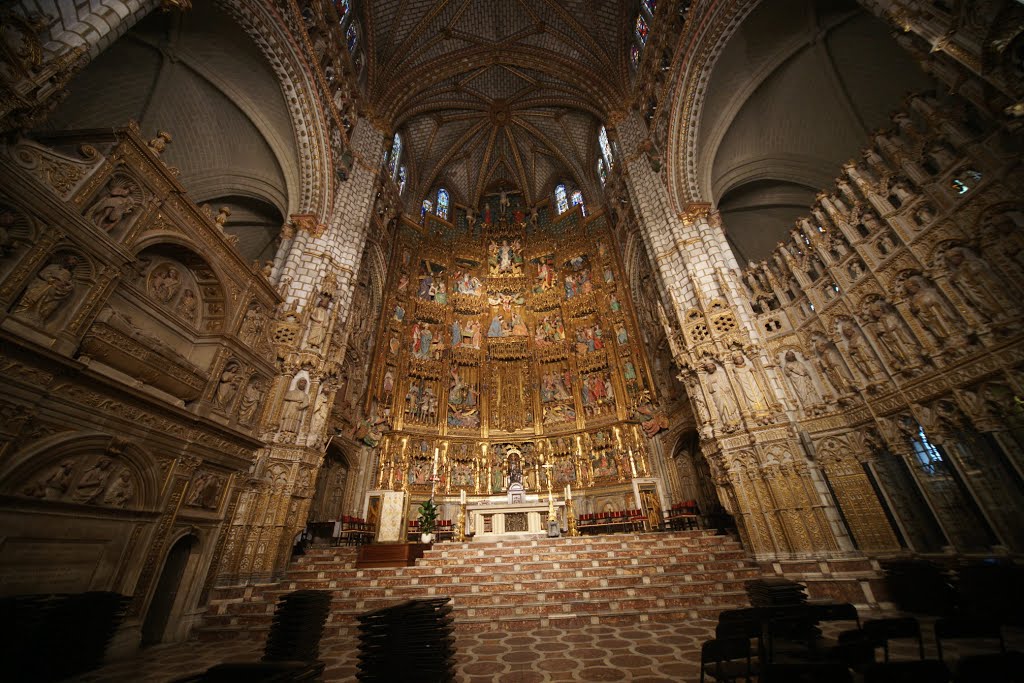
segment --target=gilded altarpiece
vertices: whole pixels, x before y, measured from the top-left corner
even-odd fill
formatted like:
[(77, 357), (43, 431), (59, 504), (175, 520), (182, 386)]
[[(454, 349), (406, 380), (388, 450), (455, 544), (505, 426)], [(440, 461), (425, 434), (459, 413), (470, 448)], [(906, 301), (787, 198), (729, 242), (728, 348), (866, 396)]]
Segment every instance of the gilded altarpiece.
[(541, 222), (527, 222), (525, 208), (512, 203), (501, 216), (484, 210), (481, 222), (468, 221), (463, 210), (456, 210), (453, 224), (429, 214), (423, 224), (405, 223), (397, 240), (371, 394), (379, 413), (390, 415), (393, 429), (379, 444), (378, 487), (384, 489), (451, 495), (499, 495), (519, 480), (527, 491), (545, 492), (549, 481), (557, 490), (617, 484), (649, 473), (643, 425), (654, 413), (654, 396), (644, 354), (639, 352), (636, 318), (623, 281), (617, 246), (602, 212), (588, 217), (577, 207), (556, 217), (540, 206)]

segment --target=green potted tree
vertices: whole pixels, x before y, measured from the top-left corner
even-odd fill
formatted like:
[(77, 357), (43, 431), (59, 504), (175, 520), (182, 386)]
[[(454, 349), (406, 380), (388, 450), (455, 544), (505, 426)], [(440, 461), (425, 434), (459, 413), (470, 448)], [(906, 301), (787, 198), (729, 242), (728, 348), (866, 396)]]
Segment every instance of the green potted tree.
[(423, 502), (418, 509), (418, 513), (419, 529), (421, 533), (421, 542), (426, 543), (432, 543), (434, 539), (434, 531), (436, 527), (436, 521), (438, 514), (438, 509), (431, 497)]

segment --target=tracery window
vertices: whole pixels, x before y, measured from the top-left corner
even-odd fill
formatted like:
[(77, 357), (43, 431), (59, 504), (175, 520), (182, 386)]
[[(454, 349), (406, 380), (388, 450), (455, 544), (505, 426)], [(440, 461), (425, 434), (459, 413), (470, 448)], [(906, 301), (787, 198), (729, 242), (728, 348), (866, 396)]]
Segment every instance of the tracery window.
[(393, 140), (393, 144), (389, 158), (388, 163), (389, 172), (393, 179), (396, 177), (396, 173), (403, 145), (401, 137), (399, 133), (395, 133)]
[(560, 214), (568, 210), (569, 206), (568, 202), (566, 189), (564, 184), (559, 184), (554, 188), (557, 212)]
[(572, 193), (570, 198), (570, 202), (572, 206), (580, 206), (583, 215), (586, 217), (587, 213), (583, 195), (580, 190), (577, 190)]
[(346, 33), (346, 41), (350, 52), (354, 52), (358, 44), (358, 32), (355, 23), (348, 26)]
[(421, 224), (428, 213), (431, 213), (433, 209), (433, 204), (431, 200), (427, 199), (422, 201), (421, 212)]
[(613, 160), (613, 151), (608, 137), (606, 128), (602, 125), (599, 130), (598, 139), (602, 155), (606, 164), (611, 167)]
[(448, 220), (449, 214), (449, 194), (447, 190), (443, 188), (439, 188), (437, 195), (437, 201), (436, 214), (443, 219)]
[(643, 0), (643, 6), (652, 17), (657, 5), (657, 0)]
[(635, 32), (640, 41), (641, 45), (645, 45), (650, 30), (646, 20), (642, 14), (638, 14), (635, 27)]
[(404, 165), (399, 167), (398, 176), (398, 183), (399, 195), (403, 194), (407, 181), (407, 170)]
[(598, 176), (602, 186), (606, 183), (607, 179), (608, 172), (607, 165), (603, 158), (598, 158), (597, 169)]
[(916, 457), (921, 465), (922, 470), (930, 474), (936, 474), (940, 472), (944, 463), (942, 455), (934, 445), (930, 443), (924, 431), (923, 427), (919, 425), (918, 439), (913, 439), (912, 442)]
[(640, 57), (640, 48), (635, 44), (630, 45), (630, 57), (631, 63), (634, 68), (638, 68)]
[(334, 4), (338, 15), (340, 19), (340, 23), (344, 23), (348, 17), (350, 9), (350, 4), (349, 0), (334, 0)]

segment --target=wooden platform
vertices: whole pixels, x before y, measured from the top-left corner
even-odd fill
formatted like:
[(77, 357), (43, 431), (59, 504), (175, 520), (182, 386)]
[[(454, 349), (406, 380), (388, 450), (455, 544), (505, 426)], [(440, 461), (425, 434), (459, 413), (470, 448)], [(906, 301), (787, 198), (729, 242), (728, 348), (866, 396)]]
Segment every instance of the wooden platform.
[(355, 566), (357, 569), (368, 568), (409, 567), (414, 566), (416, 560), (422, 558), (431, 545), (422, 543), (372, 544), (360, 546)]

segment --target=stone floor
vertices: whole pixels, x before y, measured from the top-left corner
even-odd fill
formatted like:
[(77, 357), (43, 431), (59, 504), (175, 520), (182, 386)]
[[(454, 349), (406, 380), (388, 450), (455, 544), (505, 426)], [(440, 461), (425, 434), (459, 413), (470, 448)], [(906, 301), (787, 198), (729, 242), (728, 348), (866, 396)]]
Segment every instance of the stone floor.
[[(715, 621), (703, 620), (675, 625), (656, 623), (588, 626), (570, 631), (552, 627), (526, 632), (490, 631), (457, 635), (457, 667), (460, 681), (467, 683), (540, 683), (544, 681), (697, 681), (700, 643), (713, 636)], [(171, 681), (224, 661), (253, 661), (259, 659), (263, 644), (252, 641), (228, 641), (217, 643), (188, 643), (150, 648), (138, 657), (113, 663), (76, 680), (83, 682), (129, 681), (143, 683)], [(321, 659), (327, 663), (324, 681), (354, 681), (357, 656), (355, 639), (334, 638), (321, 641)]]
[[(551, 627), (525, 632), (488, 631), (457, 635), (457, 669), (461, 683), (539, 683), (549, 681), (615, 681), (695, 683), (699, 680), (699, 655), (702, 642), (713, 637), (715, 621), (697, 620), (679, 624), (639, 623), (588, 626), (569, 630)], [(116, 682), (151, 683), (171, 681), (226, 661), (256, 661), (261, 655), (262, 641), (227, 641), (223, 642), (195, 642), (150, 648), (135, 658), (112, 663), (81, 678), (77, 682)], [(327, 665), (324, 681), (354, 681), (357, 652), (355, 637), (324, 639), (321, 644), (321, 658)], [(891, 647), (894, 659), (917, 658), (917, 644), (900, 640)], [(931, 618), (922, 621), (927, 657), (936, 658)], [(1007, 645), (1018, 650), (1024, 648), (1024, 629), (1006, 629)], [(825, 625), (825, 636), (832, 636), (847, 625)], [(862, 613), (863, 619), (882, 615)], [(955, 656), (958, 650), (953, 645), (949, 654)]]

